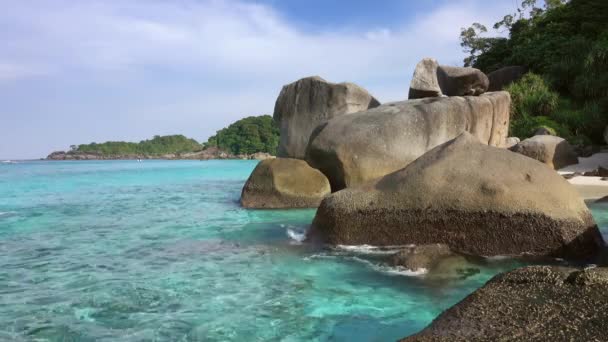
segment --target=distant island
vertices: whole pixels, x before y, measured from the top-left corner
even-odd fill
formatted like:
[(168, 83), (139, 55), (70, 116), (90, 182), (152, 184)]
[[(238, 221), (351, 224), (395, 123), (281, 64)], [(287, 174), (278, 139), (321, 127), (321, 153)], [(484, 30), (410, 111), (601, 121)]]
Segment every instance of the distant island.
[(54, 151), (45, 158), (48, 160), (104, 160), (135, 159), (160, 159), (175, 160), (179, 159), (194, 160), (221, 159), (265, 159), (276, 154), (279, 138), (279, 132), (270, 115), (262, 115), (243, 118), (218, 131), (203, 144), (182, 135), (155, 136), (151, 139), (138, 142), (110, 141), (102, 143), (93, 142), (88, 144), (72, 145), (69, 151)]

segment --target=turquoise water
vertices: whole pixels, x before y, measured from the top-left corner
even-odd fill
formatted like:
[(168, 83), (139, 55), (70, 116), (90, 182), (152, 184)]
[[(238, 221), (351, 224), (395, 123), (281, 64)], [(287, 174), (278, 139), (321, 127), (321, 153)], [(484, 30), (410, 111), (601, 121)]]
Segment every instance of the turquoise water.
[[(314, 216), (314, 210), (266, 211), (243, 210), (238, 203), (241, 188), (256, 162), (252, 161), (89, 161), (85, 162), (28, 162), (0, 165), (0, 340), (80, 341), (385, 341), (400, 338), (420, 330), (442, 311), (480, 286), (495, 273), (516, 266), (511, 262), (491, 261), (473, 276), (448, 282), (399, 273), (384, 264), (385, 254), (356, 250), (315, 247), (298, 242)], [(594, 213), (603, 226), (608, 225), (608, 209), (596, 208)]]

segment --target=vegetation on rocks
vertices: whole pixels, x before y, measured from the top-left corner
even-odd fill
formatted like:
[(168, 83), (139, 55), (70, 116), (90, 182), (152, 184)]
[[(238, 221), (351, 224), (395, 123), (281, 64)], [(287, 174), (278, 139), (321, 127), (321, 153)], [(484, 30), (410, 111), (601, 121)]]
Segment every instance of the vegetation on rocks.
[(217, 131), (215, 135), (211, 136), (204, 145), (206, 148), (215, 147), (235, 155), (242, 154), (252, 154), (258, 152), (263, 152), (276, 155), (277, 148), (279, 141), (279, 130), (273, 121), (272, 117), (268, 115), (252, 116), (244, 118), (233, 123), (227, 127)]
[(487, 73), (512, 64), (525, 66), (533, 73), (507, 88), (514, 99), (513, 118), (511, 123), (513, 134), (523, 138), (531, 136), (537, 126), (549, 126), (569, 141), (577, 144), (602, 143), (603, 139), (602, 133), (608, 121), (608, 21), (608, 2), (604, 0), (548, 0), (541, 9), (535, 0), (524, 0), (515, 14), (509, 14), (493, 26), (497, 33), (508, 31), (508, 37), (487, 37), (488, 29), (479, 22), (461, 30), (461, 45), (469, 55), (464, 61), (466, 66), (473, 66)]

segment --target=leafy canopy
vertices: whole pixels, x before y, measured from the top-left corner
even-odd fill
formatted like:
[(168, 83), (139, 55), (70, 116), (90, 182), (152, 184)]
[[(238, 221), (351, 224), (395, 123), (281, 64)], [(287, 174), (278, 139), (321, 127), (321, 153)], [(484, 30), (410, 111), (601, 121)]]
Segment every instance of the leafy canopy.
[(84, 144), (76, 146), (72, 146), (72, 151), (90, 153), (95, 153), (103, 155), (131, 155), (138, 154), (155, 156), (153, 155), (173, 154), (200, 151), (204, 147), (193, 139), (189, 139), (182, 135), (158, 136), (157, 134), (153, 139), (140, 141), (140, 143), (116, 141), (111, 141), (97, 144), (97, 143)]
[[(541, 116), (551, 120), (550, 124), (557, 125), (576, 141), (591, 141), (595, 143), (603, 143), (602, 131), (608, 122), (608, 0), (546, 0), (544, 7), (539, 7), (536, 0), (523, 0), (515, 13), (508, 14), (492, 27), (498, 31), (496, 37), (488, 37), (488, 29), (479, 22), (461, 30), (461, 45), (468, 54), (464, 61), (465, 65), (476, 67), (487, 73), (506, 66), (515, 65), (525, 66), (543, 80), (545, 88), (540, 89), (539, 78), (532, 82), (526, 81), (508, 89), (522, 110), (526, 110), (524, 103), (542, 103), (544, 100), (534, 96), (549, 96), (550, 106), (535, 112), (528, 111), (525, 116), (516, 112), (512, 120), (514, 127), (518, 125), (517, 120), (529, 119)], [(559, 134), (559, 127), (554, 127)]]
[(275, 124), (271, 116), (267, 115), (261, 116), (250, 116), (237, 121), (227, 127), (217, 131), (215, 135), (210, 137), (204, 145), (207, 147), (217, 147), (233, 154), (250, 154), (258, 152), (265, 152), (275, 155), (279, 141), (279, 129)]

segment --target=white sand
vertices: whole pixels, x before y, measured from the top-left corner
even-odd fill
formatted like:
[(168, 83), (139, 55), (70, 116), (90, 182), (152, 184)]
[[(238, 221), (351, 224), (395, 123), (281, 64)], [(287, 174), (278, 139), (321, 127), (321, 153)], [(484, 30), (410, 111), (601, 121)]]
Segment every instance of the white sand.
[[(572, 184), (573, 184), (585, 200), (589, 200), (601, 198), (608, 195), (608, 181), (601, 180), (601, 177), (595, 177), (577, 176), (568, 180)], [(583, 172), (592, 171), (601, 166), (608, 169), (608, 152), (602, 152), (593, 155), (588, 158), (579, 158), (579, 164), (571, 165), (557, 171), (561, 174), (570, 174), (576, 172)]]

